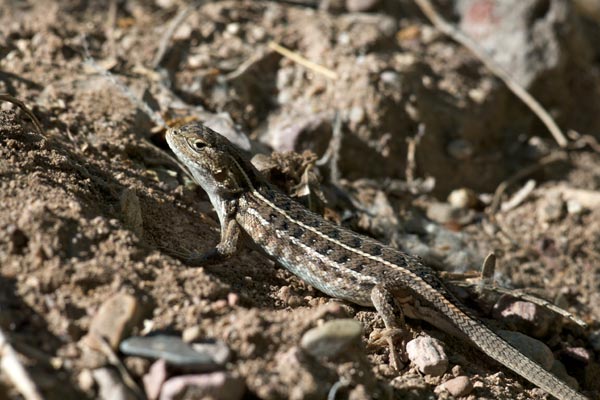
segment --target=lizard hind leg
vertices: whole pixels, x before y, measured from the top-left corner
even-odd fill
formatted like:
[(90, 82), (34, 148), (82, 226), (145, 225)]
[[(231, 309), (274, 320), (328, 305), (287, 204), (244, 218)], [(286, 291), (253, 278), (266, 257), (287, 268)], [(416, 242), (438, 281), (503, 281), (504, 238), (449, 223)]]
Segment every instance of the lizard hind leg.
[[(390, 354), (390, 365), (397, 370), (402, 370), (407, 359), (405, 349), (407, 343), (412, 337), (405, 324), (403, 311), (397, 304), (391, 292), (382, 285), (376, 285), (371, 291), (370, 297), (374, 307), (382, 319), (386, 328), (383, 335), (388, 345)], [(395, 341), (399, 336), (401, 341), (400, 353), (396, 347)]]

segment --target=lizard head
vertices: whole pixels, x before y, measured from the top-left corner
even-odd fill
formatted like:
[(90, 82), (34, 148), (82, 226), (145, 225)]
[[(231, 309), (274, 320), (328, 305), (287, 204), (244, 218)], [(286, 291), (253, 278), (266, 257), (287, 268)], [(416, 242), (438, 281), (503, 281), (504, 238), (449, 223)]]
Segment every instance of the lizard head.
[(191, 173), (194, 179), (209, 195), (217, 195), (221, 198), (232, 198), (243, 191), (252, 188), (254, 183), (259, 181), (258, 173), (244, 153), (223, 136), (209, 128), (199, 123), (193, 123), (177, 128), (172, 128), (167, 131), (166, 138), (168, 144), (177, 157)]

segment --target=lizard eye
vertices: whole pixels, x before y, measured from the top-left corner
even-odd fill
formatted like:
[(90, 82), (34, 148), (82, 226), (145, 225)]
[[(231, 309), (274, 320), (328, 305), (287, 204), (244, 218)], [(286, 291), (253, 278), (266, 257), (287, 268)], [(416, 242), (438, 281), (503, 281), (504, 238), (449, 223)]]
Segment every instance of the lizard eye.
[(201, 150), (207, 146), (206, 143), (203, 142), (199, 140), (197, 140), (193, 142), (195, 149), (200, 150)]

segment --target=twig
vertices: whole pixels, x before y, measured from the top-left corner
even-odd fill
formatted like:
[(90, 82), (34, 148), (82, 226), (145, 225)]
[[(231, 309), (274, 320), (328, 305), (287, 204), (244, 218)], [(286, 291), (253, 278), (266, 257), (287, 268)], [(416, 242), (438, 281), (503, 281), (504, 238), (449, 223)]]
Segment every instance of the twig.
[(528, 166), (520, 170), (512, 176), (500, 183), (496, 189), (489, 210), (489, 215), (494, 215), (498, 210), (502, 196), (509, 186), (529, 175), (550, 164), (559, 161), (567, 159), (567, 154), (563, 151), (557, 151), (559, 152), (554, 152), (544, 157), (534, 164)]
[(425, 133), (425, 126), (422, 122), (418, 126), (418, 131), (414, 137), (410, 137), (406, 138), (408, 147), (407, 150), (407, 160), (405, 173), (406, 177), (407, 184), (413, 184), (414, 182), (416, 167), (416, 161), (415, 157), (416, 153), (416, 149), (421, 140)]
[(107, 38), (108, 45), (110, 57), (116, 58), (116, 49), (115, 34), (114, 34), (117, 18), (118, 6), (116, 0), (110, 0), (109, 3), (106, 28), (105, 30)]
[(273, 41), (269, 41), (268, 47), (277, 52), (283, 56), (305, 67), (325, 76), (330, 79), (334, 80), (338, 78), (337, 73), (323, 66), (308, 60), (300, 55), (288, 49)]
[(188, 6), (181, 10), (179, 12), (172, 20), (161, 38), (156, 54), (152, 63), (152, 68), (155, 69), (159, 66), (163, 59), (163, 58), (167, 51), (170, 41), (176, 30), (183, 22), (193, 10), (199, 7), (203, 4), (205, 0), (198, 0), (189, 4)]
[(0, 93), (0, 101), (6, 101), (12, 103), (16, 105), (29, 116), (33, 123), (38, 133), (44, 137), (46, 136), (41, 124), (37, 118), (29, 108), (21, 101), (15, 97), (7, 93)]
[(519, 206), (532, 192), (536, 186), (536, 181), (532, 179), (529, 179), (522, 188), (517, 191), (509, 200), (501, 204), (500, 208), (502, 212), (506, 212), (511, 210)]
[(43, 399), (35, 384), (20, 361), (16, 352), (8, 341), (1, 329), (0, 332), (0, 367), (22, 396), (27, 400), (41, 400)]
[(488, 54), (481, 48), (468, 36), (443, 19), (433, 6), (429, 0), (414, 0), (421, 10), (436, 28), (472, 52), (489, 70), (506, 84), (509, 89), (531, 109), (546, 126), (560, 147), (565, 148), (568, 143), (566, 138), (554, 120), (539, 102), (532, 96), (517, 82), (512, 77), (505, 69), (492, 60)]

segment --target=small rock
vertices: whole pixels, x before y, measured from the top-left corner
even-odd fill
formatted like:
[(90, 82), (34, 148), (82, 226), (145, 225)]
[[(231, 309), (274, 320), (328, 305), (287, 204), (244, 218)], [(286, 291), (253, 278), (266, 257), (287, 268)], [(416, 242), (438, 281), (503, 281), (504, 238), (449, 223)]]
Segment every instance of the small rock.
[(538, 340), (518, 332), (504, 330), (500, 330), (496, 333), (511, 344), (521, 352), (542, 366), (545, 370), (550, 370), (554, 362), (554, 357), (552, 351), (545, 344)]
[(442, 344), (439, 340), (426, 336), (421, 336), (408, 342), (406, 346), (406, 349), (408, 357), (417, 367), (422, 373), (434, 376), (440, 376), (446, 372), (449, 363)]
[(474, 154), (474, 150), (472, 144), (468, 141), (464, 139), (455, 139), (450, 142), (447, 146), (447, 151), (449, 155), (457, 160), (466, 160), (471, 158)]
[(427, 218), (438, 223), (443, 224), (447, 223), (451, 221), (455, 218), (455, 210), (450, 204), (438, 202), (431, 202), (427, 207), (426, 214)]
[(94, 378), (92, 373), (89, 369), (85, 368), (78, 374), (77, 379), (78, 385), (81, 390), (85, 392), (92, 390), (94, 383)]
[(374, 8), (378, 4), (379, 0), (346, 0), (346, 9), (350, 12), (365, 12), (370, 10)]
[(183, 375), (172, 378), (163, 384), (160, 396), (160, 400), (188, 400), (209, 398), (213, 400), (234, 400), (241, 399), (245, 391), (245, 386), (243, 380), (226, 372), (214, 372), (214, 373), (198, 375)]
[(365, 116), (365, 111), (362, 107), (358, 106), (355, 106), (350, 109), (349, 115), (349, 119), (351, 123), (356, 125), (361, 123), (364, 120)]
[(584, 367), (590, 363), (592, 359), (590, 352), (586, 349), (582, 347), (567, 347), (560, 352), (560, 357), (563, 362), (568, 365), (576, 365), (580, 367)]
[(565, 208), (565, 203), (560, 195), (546, 196), (546, 200), (542, 207), (538, 208), (538, 216), (541, 221), (547, 223), (554, 222), (559, 220), (563, 217)]
[(469, 395), (473, 389), (473, 386), (470, 380), (467, 376), (459, 376), (449, 380), (445, 382), (441, 385), (439, 387), (449, 392), (452, 396), (457, 397), (461, 397)]
[(399, 91), (401, 91), (402, 87), (402, 78), (400, 74), (395, 71), (388, 70), (380, 73), (380, 80), (385, 84)]
[(566, 205), (567, 210), (568, 214), (573, 215), (577, 215), (582, 213), (584, 209), (583, 208), (582, 204), (576, 200), (572, 199), (571, 200), (567, 200)]
[(176, 336), (160, 335), (137, 337), (131, 337), (123, 341), (120, 346), (120, 351), (127, 355), (154, 359), (163, 358), (170, 365), (181, 367), (199, 372), (210, 371), (221, 369), (224, 363), (229, 356), (229, 350), (225, 344), (219, 341), (210, 344), (206, 343), (198, 347), (187, 344), (180, 338)]
[(137, 400), (137, 397), (124, 385), (116, 371), (110, 368), (99, 368), (92, 372), (93, 377), (99, 389), (98, 397), (102, 400)]
[(220, 340), (214, 340), (216, 341), (204, 342), (198, 342), (192, 343), (192, 347), (196, 352), (209, 354), (213, 360), (215, 362), (219, 365), (225, 365), (230, 358), (231, 352), (229, 348), (226, 343)]
[(466, 188), (461, 188), (452, 191), (448, 196), (448, 202), (452, 207), (466, 209), (473, 208), (478, 204), (478, 199), (476, 194), (473, 190)]
[(555, 321), (554, 315), (540, 307), (530, 302), (518, 300), (511, 296), (503, 295), (493, 307), (493, 314), (494, 318), (502, 321), (512, 328), (526, 333), (534, 337), (540, 338), (546, 336), (550, 328)]
[(159, 397), (162, 385), (166, 380), (168, 376), (166, 367), (167, 365), (164, 359), (160, 359), (153, 363), (148, 372), (144, 375), (142, 379), (146, 395), (149, 400), (155, 400)]
[(236, 293), (231, 292), (227, 294), (227, 302), (230, 307), (234, 307), (238, 305), (240, 299), (238, 294)]
[(107, 340), (110, 345), (113, 349), (117, 349), (123, 338), (129, 335), (133, 327), (137, 325), (142, 319), (141, 308), (138, 301), (134, 296), (124, 293), (119, 293), (106, 300), (101, 306), (91, 322), (89, 331), (92, 339), (89, 343), (95, 348), (99, 348), (94, 343), (93, 336), (102, 337)]
[(300, 345), (303, 350), (315, 357), (334, 357), (339, 355), (352, 345), (358, 343), (362, 334), (362, 327), (361, 323), (353, 319), (336, 319), (324, 323), (322, 325), (309, 330), (303, 335)]
[(591, 333), (590, 334), (588, 338), (590, 343), (592, 347), (595, 351), (600, 352), (600, 330), (596, 330)]
[(202, 330), (200, 326), (197, 325), (186, 328), (182, 333), (182, 340), (187, 343), (189, 343), (193, 342), (197, 340), (201, 337), (202, 333)]

